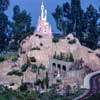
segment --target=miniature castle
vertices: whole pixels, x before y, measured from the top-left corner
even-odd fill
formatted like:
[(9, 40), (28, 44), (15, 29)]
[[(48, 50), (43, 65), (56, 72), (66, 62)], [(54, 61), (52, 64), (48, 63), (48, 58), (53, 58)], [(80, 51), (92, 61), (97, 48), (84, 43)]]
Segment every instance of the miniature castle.
[(47, 21), (47, 11), (44, 5), (44, 2), (42, 2), (41, 9), (41, 16), (39, 16), (38, 23), (36, 31), (36, 33), (40, 33), (41, 35), (41, 33), (47, 35), (51, 35), (52, 34), (51, 27)]

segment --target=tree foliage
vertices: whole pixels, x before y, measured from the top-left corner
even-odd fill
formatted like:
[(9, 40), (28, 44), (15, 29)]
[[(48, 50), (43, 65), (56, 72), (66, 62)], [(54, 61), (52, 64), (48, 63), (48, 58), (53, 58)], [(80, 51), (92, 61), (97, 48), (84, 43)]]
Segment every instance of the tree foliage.
[[(10, 23), (10, 27), (12, 28), (12, 34), (11, 38), (12, 36), (11, 41), (13, 39), (14, 40), (11, 46), (11, 48), (16, 49), (14, 50), (18, 49), (20, 42), (28, 36), (32, 34), (34, 30), (34, 28), (31, 24), (31, 18), (30, 14), (27, 13), (26, 10), (23, 10), (21, 11), (19, 6), (17, 4), (13, 9), (13, 22)], [(14, 46), (15, 45), (17, 46)]]
[(9, 3), (10, 3), (9, 0), (0, 0), (0, 12), (3, 12), (8, 9)]
[(0, 51), (4, 49), (7, 42), (7, 37), (6, 33), (7, 35), (8, 23), (8, 18), (6, 14), (5, 13), (5, 12), (8, 8), (9, 4), (9, 0), (0, 0)]
[[(52, 15), (53, 15), (54, 19), (55, 19), (56, 23), (58, 29), (63, 32), (64, 35), (66, 35), (70, 33), (74, 33), (72, 34), (77, 37), (80, 41), (83, 44), (88, 47), (92, 49), (95, 49), (99, 46), (97, 45), (99, 40), (98, 38), (100, 37), (100, 27), (99, 29), (100, 24), (99, 25), (98, 22), (98, 21), (100, 17), (100, 13), (95, 9), (93, 5), (89, 5), (86, 10), (85, 12), (83, 9), (82, 9), (80, 0), (71, 0), (71, 4), (67, 2), (62, 5), (63, 6), (58, 5)], [(100, 23), (100, 20), (99, 22)]]

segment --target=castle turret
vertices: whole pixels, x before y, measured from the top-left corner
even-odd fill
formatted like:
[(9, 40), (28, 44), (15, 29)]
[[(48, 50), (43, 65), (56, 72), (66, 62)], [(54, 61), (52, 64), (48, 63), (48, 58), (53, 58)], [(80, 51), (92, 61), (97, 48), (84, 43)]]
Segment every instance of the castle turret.
[(41, 20), (43, 21), (47, 21), (47, 11), (44, 6), (44, 3), (42, 1), (41, 10)]
[(52, 33), (51, 28), (51, 27), (47, 21), (47, 9), (46, 9), (43, 1), (42, 0), (41, 9), (41, 16), (39, 16), (39, 18), (36, 32), (42, 34), (40, 35), (45, 34), (51, 35), (51, 31)]

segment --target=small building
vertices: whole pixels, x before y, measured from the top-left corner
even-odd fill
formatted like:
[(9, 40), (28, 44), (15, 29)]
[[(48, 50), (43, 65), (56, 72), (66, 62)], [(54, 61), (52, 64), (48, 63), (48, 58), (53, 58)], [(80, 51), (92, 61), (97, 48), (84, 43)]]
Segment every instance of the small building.
[(74, 62), (70, 62), (56, 59), (52, 58), (50, 58), (49, 61), (49, 70), (48, 68), (49, 76), (49, 85), (52, 86), (52, 84), (57, 84), (59, 80), (60, 82), (61, 80), (61, 84), (66, 85), (66, 86), (69, 85), (73, 88), (74, 87), (78, 87), (82, 86), (83, 82), (82, 79), (84, 75), (84, 69), (78, 69), (80, 70), (71, 68), (76, 66), (73, 66)]
[(62, 79), (66, 78), (67, 74), (67, 71), (68, 73), (71, 67), (72, 63), (73, 62), (67, 62), (60, 60), (52, 58), (50, 58), (49, 61), (49, 74), (50, 78), (49, 76), (50, 80), (50, 85), (57, 82), (52, 81), (57, 78), (57, 77)]

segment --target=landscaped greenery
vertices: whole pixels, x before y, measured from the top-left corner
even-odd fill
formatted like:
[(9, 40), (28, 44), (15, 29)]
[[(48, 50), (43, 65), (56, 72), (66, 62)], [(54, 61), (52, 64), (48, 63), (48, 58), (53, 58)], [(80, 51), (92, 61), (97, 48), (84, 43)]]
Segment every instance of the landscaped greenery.
[[(52, 86), (49, 91), (45, 92), (41, 94), (39, 92), (31, 90), (28, 90), (27, 86), (25, 85), (27, 84), (22, 83), (22, 84), (18, 90), (13, 90), (6, 88), (8, 87), (0, 86), (0, 100), (71, 100), (76, 97), (84, 93), (85, 90), (83, 89), (78, 91), (73, 94), (70, 93), (68, 96), (67, 93), (65, 97), (64, 95), (64, 97), (59, 95), (58, 93), (57, 95), (56, 88), (58, 86), (54, 85)], [(96, 94), (98, 95), (95, 95), (91, 97), (89, 97), (91, 98), (86, 100), (99, 100), (100, 96), (100, 94)], [(43, 85), (44, 83), (44, 81), (38, 80), (37, 81), (35, 85)], [(44, 86), (43, 87), (44, 89)]]
[(59, 54), (61, 55), (57, 55), (56, 52), (53, 57), (55, 59), (56, 59), (68, 62), (74, 62), (74, 58), (72, 54), (73, 53), (69, 53), (68, 55), (66, 55), (62, 53)]
[(16, 62), (18, 60), (18, 56), (16, 52), (6, 52), (8, 53), (0, 54), (0, 62), (2, 62), (6, 60), (13, 60), (11, 61)]
[(30, 57), (30, 61), (32, 62), (36, 62), (36, 58), (34, 57)]
[(9, 72), (6, 74), (11, 76), (12, 75), (20, 76), (23, 76), (23, 73), (18, 70), (13, 70)]
[(7, 88), (3, 86), (0, 86), (0, 100), (39, 100), (37, 92), (33, 91), (27, 91), (29, 90), (21, 91), (22, 90), (15, 91)]
[(40, 50), (40, 48), (39, 47), (35, 47), (30, 50)]
[(22, 65), (21, 70), (23, 72), (25, 72), (28, 68), (29, 67), (27, 63), (26, 63)]
[(19, 59), (18, 58), (16, 55), (13, 59), (12, 57), (12, 61), (15, 62)]
[(87, 99), (85, 100), (100, 100), (100, 93), (98, 93), (93, 95)]
[(0, 62), (2, 62), (6, 59), (5, 58), (1, 56), (0, 58)]
[(55, 9), (52, 14), (56, 23), (57, 29), (62, 32), (63, 35), (65, 36), (69, 34), (70, 33), (71, 33), (80, 40), (81, 44), (82, 44), (92, 49), (95, 49), (100, 48), (100, 20), (99, 22), (100, 16), (100, 8), (99, 10), (95, 8), (92, 4), (89, 4), (87, 8), (85, 9), (82, 8), (82, 6), (81, 1), (83, 0), (70, 0), (70, 2), (67, 1), (61, 5), (59, 3)]
[(56, 37), (54, 36), (52, 40), (53, 44), (54, 43), (60, 42), (59, 41), (58, 37)]
[(39, 67), (35, 64), (32, 64), (31, 67), (32, 72), (36, 73), (37, 71), (37, 67)]

